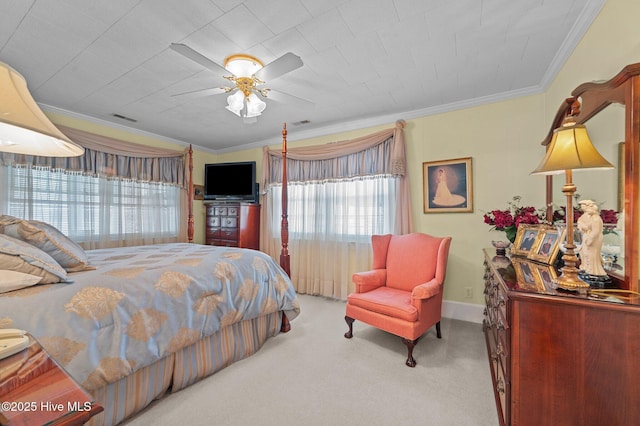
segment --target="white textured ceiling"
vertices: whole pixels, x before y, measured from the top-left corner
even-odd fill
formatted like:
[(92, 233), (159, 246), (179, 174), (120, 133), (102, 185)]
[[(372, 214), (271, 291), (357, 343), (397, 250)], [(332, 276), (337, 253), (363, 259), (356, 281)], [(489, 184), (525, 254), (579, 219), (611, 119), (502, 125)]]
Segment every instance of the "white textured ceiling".
[[(35, 100), (46, 110), (136, 129), (166, 138), (221, 152), (278, 142), (283, 122), (287, 122), (290, 139), (385, 123), (541, 91), (549, 84), (602, 7), (604, 0), (161, 0), (1, 0), (0, 5), (0, 59), (24, 75)], [(222, 85), (220, 76), (170, 49), (170, 43), (184, 43), (220, 65), (229, 54), (248, 53), (267, 63), (290, 51), (303, 60), (304, 66), (266, 84), (266, 86), (312, 102), (267, 100), (267, 108), (255, 124), (247, 124), (225, 109), (225, 94), (186, 100), (171, 95)], [(114, 113), (134, 119), (136, 123), (114, 117)], [(294, 124), (308, 119), (309, 124)]]

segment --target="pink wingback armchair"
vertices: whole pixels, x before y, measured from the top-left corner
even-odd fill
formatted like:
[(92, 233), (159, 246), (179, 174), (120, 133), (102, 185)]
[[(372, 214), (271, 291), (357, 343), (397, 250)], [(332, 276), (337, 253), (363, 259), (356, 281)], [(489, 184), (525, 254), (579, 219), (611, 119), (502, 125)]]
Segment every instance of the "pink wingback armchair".
[(406, 365), (413, 368), (416, 364), (413, 355), (413, 350), (420, 337), (435, 324), (437, 337), (441, 338), (440, 324), (443, 289), (451, 237), (436, 237), (419, 233), (403, 235), (372, 235), (373, 257), (372, 271), (353, 274), (356, 290), (348, 296), (345, 319), (349, 328), (345, 338), (353, 338), (353, 323), (356, 319), (385, 331), (401, 337), (408, 350)]

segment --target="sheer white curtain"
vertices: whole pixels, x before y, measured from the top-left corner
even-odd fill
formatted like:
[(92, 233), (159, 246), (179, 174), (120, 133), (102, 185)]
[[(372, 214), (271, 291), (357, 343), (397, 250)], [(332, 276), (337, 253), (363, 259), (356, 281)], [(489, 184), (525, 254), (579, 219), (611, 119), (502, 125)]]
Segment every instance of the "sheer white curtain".
[(180, 218), (180, 192), (178, 186), (159, 183), (137, 182), (132, 180), (97, 177), (48, 169), (40, 167), (21, 167), (9, 166), (3, 168), (3, 182), (8, 183), (0, 189), (3, 194), (2, 213), (21, 218), (39, 220), (53, 225), (86, 249), (149, 244), (178, 241)]
[[(354, 272), (368, 270), (371, 262), (371, 234), (410, 233), (411, 221), (408, 194), (408, 185), (405, 174), (404, 142), (402, 131), (404, 123), (400, 122), (395, 128), (355, 140), (314, 147), (289, 149), (287, 165), (289, 178), (288, 193), (289, 252), (291, 256), (291, 277), (297, 292), (343, 299), (354, 289), (350, 278)], [(276, 150), (265, 150), (264, 172), (265, 192), (262, 199), (263, 222), (261, 244), (262, 250), (277, 258), (281, 248), (280, 229), (281, 207), (281, 172), (282, 158)]]
[[(86, 249), (139, 245), (184, 241), (186, 233), (186, 195), (183, 153), (174, 151), (143, 147), (141, 151), (132, 144), (82, 132), (66, 129), (65, 133), (76, 142), (85, 147), (85, 155), (66, 159), (0, 154), (0, 213), (27, 219), (41, 220), (55, 226)], [(98, 149), (103, 145), (107, 147), (104, 152)]]
[[(335, 298), (346, 298), (351, 288), (351, 275), (356, 271), (364, 271), (370, 266), (371, 256), (370, 235), (392, 233), (395, 221), (395, 198), (399, 180), (392, 176), (379, 175), (360, 178), (318, 182), (292, 183), (288, 186), (289, 210), (289, 250), (291, 254), (291, 270), (298, 293), (322, 295)], [(281, 210), (281, 195), (282, 185), (271, 186), (267, 194), (271, 231), (274, 236), (269, 252), (278, 253), (281, 241), (279, 237)]]

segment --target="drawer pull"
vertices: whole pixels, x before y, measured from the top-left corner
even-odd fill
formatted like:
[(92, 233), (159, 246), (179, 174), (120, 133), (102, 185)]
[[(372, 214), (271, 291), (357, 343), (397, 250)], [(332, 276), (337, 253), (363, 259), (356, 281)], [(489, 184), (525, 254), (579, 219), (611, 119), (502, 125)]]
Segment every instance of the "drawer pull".
[(499, 359), (504, 357), (505, 353), (501, 343), (498, 343), (498, 345), (495, 351), (492, 352), (491, 357), (492, 361), (497, 362)]

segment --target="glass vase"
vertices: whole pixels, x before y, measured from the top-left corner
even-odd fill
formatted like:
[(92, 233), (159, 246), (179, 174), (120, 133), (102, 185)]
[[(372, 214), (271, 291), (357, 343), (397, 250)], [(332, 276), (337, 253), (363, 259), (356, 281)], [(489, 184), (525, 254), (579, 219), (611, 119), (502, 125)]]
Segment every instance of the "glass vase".
[(499, 256), (505, 256), (507, 248), (509, 248), (512, 242), (508, 241), (495, 240), (491, 242), (494, 248), (495, 246), (496, 250), (496, 254)]
[(613, 269), (621, 255), (622, 248), (621, 245), (621, 234), (620, 230), (616, 229), (617, 225), (615, 224), (604, 224), (603, 231), (603, 241), (601, 249), (601, 253), (603, 262), (603, 266), (605, 270), (609, 271)]

